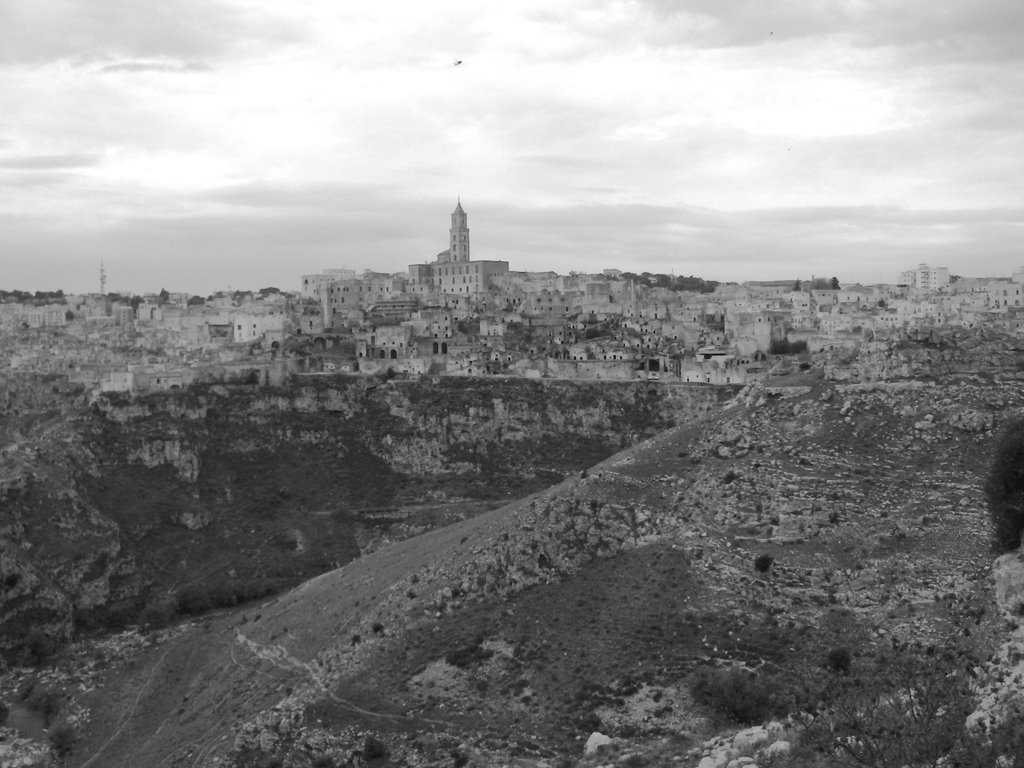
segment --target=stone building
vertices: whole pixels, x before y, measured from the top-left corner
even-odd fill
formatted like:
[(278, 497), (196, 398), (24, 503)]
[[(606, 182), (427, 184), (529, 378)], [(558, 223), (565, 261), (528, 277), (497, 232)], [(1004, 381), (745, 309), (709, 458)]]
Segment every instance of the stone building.
[(471, 259), (468, 218), (459, 201), (452, 215), (448, 250), (441, 252), (433, 263), (410, 265), (408, 271), (410, 284), (414, 292), (421, 293), (432, 289), (447, 295), (475, 296), (488, 293), (496, 289), (501, 277), (508, 274), (508, 261)]

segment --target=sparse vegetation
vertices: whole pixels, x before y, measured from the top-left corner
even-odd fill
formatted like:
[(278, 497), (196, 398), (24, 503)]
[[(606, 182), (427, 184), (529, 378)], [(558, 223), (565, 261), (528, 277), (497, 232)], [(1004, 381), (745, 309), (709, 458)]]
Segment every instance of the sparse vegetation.
[(787, 339), (777, 339), (770, 342), (769, 353), (776, 355), (783, 355), (798, 354), (807, 352), (807, 342), (803, 340), (791, 341)]
[(825, 666), (830, 670), (837, 673), (849, 673), (852, 662), (852, 655), (849, 649), (845, 647), (835, 647), (830, 650), (826, 657)]
[(493, 655), (493, 651), (486, 649), (482, 646), (483, 638), (477, 637), (472, 643), (452, 651), (446, 654), (445, 659), (446, 663), (457, 667), (464, 668), (488, 659)]
[(894, 644), (892, 650), (874, 657), (871, 666), (853, 675), (833, 676), (822, 695), (826, 707), (816, 712), (802, 739), (806, 749), (828, 758), (830, 765), (881, 768), (900, 768), (906, 765), (937, 765), (946, 757), (973, 739), (963, 725), (974, 704), (972, 681), (973, 667), (978, 661), (968, 648), (952, 641), (942, 647)]
[(157, 599), (147, 604), (140, 613), (138, 619), (139, 624), (146, 629), (158, 629), (167, 626), (175, 616), (177, 606), (177, 602), (167, 599)]
[(367, 735), (363, 743), (362, 750), (362, 757), (366, 760), (373, 760), (387, 757), (388, 751), (386, 744), (380, 739), (373, 735)]
[(772, 688), (765, 678), (741, 668), (718, 669), (703, 667), (695, 672), (690, 684), (690, 691), (696, 701), (708, 707), (718, 714), (738, 723), (750, 725), (762, 723), (777, 713), (779, 707), (772, 694)]
[(30, 663), (35, 666), (46, 663), (57, 650), (57, 645), (56, 641), (41, 630), (36, 629), (31, 632), (28, 637), (26, 642)]
[(190, 586), (178, 591), (176, 595), (177, 608), (182, 614), (200, 614), (215, 608), (230, 607), (268, 595), (279, 589), (282, 585), (270, 580), (256, 580), (247, 582), (231, 581), (224, 583), (203, 583)]
[(993, 529), (994, 545), (998, 552), (1005, 552), (1018, 548), (1021, 543), (1021, 533), (1024, 528), (1024, 417), (1016, 417), (1006, 424), (998, 437), (986, 480), (985, 487)]
[(64, 721), (53, 726), (50, 731), (49, 736), (49, 741), (51, 749), (56, 756), (63, 758), (71, 753), (78, 738), (78, 733), (74, 726), (66, 721)]
[(42, 718), (45, 726), (49, 726), (60, 712), (63, 705), (63, 701), (61, 695), (52, 689), (44, 686), (35, 685), (25, 692), (25, 704), (33, 711), (38, 713)]

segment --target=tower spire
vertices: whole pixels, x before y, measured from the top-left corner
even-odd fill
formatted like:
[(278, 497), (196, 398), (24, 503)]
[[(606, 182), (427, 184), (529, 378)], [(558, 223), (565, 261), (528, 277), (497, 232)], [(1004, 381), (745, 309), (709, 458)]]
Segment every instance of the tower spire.
[(456, 208), (452, 214), (451, 218), (450, 241), (450, 260), (454, 262), (461, 262), (470, 261), (469, 230), (467, 220), (467, 216), (461, 206), (461, 197), (459, 196)]

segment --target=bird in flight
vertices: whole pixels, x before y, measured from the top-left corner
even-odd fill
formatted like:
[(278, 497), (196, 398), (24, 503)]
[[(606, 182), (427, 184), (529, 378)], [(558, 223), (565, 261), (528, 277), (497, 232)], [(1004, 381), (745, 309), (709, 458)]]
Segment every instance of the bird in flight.
[(462, 60), (455, 60), (453, 65), (456, 66), (457, 66), (462, 64)]

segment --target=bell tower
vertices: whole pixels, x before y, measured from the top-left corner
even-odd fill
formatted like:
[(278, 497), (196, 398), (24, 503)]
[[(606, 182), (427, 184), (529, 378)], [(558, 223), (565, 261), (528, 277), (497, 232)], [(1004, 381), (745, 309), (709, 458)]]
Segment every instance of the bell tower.
[(465, 262), (470, 260), (470, 252), (469, 231), (466, 213), (463, 211), (460, 198), (452, 215), (450, 234), (450, 261), (455, 262)]

